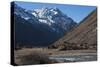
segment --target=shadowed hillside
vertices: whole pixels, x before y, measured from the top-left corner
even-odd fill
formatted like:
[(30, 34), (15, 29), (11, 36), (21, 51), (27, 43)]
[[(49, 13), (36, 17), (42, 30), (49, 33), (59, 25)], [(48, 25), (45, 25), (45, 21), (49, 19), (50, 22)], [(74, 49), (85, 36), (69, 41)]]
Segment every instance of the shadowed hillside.
[(86, 18), (82, 20), (78, 26), (71, 31), (67, 33), (66, 34), (66, 35), (54, 43), (50, 46), (48, 47), (51, 48), (57, 48), (63, 50), (70, 50), (75, 49), (73, 50), (82, 49), (96, 49), (97, 45), (97, 9), (96, 9), (91, 13), (86, 17)]

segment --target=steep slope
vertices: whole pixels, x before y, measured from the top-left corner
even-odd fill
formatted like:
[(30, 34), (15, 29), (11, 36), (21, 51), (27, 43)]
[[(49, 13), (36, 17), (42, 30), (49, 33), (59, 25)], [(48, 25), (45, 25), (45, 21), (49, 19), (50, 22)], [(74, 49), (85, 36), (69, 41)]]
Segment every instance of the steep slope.
[(18, 45), (23, 46), (31, 46), (29, 47), (36, 46), (47, 46), (55, 41), (64, 35), (64, 33), (72, 29), (76, 24), (76, 22), (75, 22), (70, 18), (68, 17), (64, 14), (57, 8), (51, 9), (47, 8), (35, 10), (35, 8), (33, 11), (24, 9), (16, 4), (17, 3), (12, 2), (12, 6), (14, 9), (14, 22), (11, 22), (15, 24), (15, 32), (14, 30), (15, 36), (15, 45), (18, 46), (16, 45), (20, 46)]
[(65, 36), (60, 39), (50, 46), (48, 47), (51, 48), (58, 48), (62, 50), (66, 50), (79, 49), (96, 49), (97, 43), (97, 10), (95, 10), (85, 18), (78, 26), (71, 31), (67, 33), (66, 34)]

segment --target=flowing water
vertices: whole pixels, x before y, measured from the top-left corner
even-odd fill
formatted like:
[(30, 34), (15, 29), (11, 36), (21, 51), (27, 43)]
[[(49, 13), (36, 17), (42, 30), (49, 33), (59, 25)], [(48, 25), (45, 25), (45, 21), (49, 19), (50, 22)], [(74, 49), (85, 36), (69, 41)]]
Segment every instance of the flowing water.
[(96, 61), (97, 59), (97, 55), (76, 55), (72, 56), (50, 56), (49, 59), (56, 60), (58, 62), (72, 62), (85, 61)]

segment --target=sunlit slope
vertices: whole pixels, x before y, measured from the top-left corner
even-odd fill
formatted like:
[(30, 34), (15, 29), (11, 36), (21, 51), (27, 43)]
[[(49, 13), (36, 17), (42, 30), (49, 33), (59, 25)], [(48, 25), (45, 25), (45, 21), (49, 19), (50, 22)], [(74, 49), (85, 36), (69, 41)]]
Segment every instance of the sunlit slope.
[(66, 34), (65, 36), (60, 39), (50, 46), (50, 48), (61, 48), (61, 50), (63, 46), (64, 49), (96, 49), (97, 41), (97, 10), (94, 10), (93, 12), (89, 14), (86, 18), (82, 20), (78, 26), (71, 31), (67, 33)]

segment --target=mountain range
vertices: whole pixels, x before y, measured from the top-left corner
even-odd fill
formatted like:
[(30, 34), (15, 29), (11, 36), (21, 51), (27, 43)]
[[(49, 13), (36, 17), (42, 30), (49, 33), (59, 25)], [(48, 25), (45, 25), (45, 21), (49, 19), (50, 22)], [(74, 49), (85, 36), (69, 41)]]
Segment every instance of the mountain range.
[(23, 8), (19, 6), (13, 2), (11, 3), (11, 7), (12, 11), (14, 8), (14, 12), (10, 15), (13, 17), (14, 17), (14, 22), (13, 20), (14, 25), (15, 45), (18, 46), (47, 46), (54, 42), (60, 38), (65, 35), (65, 33), (69, 31), (75, 27), (76, 25), (77, 27), (77, 23), (74, 21), (73, 20), (73, 19), (69, 17), (65, 14), (58, 8), (54, 7), (55, 8), (46, 8), (36, 9), (28, 10)]

